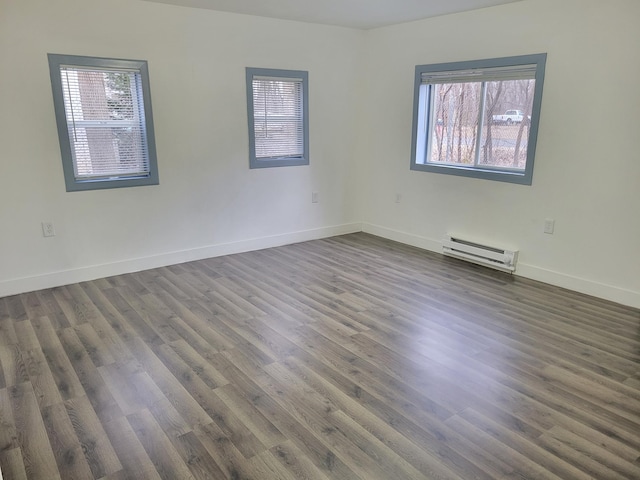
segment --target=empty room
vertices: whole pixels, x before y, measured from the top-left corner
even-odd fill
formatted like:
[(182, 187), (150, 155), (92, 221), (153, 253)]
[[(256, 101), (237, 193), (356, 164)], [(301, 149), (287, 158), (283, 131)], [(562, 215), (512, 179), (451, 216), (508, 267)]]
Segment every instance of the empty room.
[(631, 0), (0, 0), (0, 480), (183, 480), (396, 480), (640, 479), (640, 1)]

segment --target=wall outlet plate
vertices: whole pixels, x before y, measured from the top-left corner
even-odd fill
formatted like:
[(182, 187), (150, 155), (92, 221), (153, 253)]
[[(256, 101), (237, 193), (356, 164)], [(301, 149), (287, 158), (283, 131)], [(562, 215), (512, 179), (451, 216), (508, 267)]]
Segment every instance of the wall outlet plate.
[(53, 222), (42, 222), (42, 228), (43, 236), (46, 237), (52, 237), (56, 235), (54, 226)]
[(553, 234), (554, 232), (555, 224), (555, 220), (553, 219), (545, 219), (544, 224), (544, 233), (547, 234)]

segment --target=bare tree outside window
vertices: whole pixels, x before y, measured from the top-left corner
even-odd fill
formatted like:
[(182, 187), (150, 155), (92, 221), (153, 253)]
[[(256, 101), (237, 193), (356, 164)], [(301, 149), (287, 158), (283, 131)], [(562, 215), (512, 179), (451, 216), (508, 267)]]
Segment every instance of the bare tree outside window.
[[(524, 170), (527, 156), (527, 139), (528, 127), (532, 106), (532, 93), (535, 80), (513, 80), (515, 81), (473, 82), (432, 85), (434, 119), (431, 119), (432, 149), (428, 161), (434, 163), (470, 165), (476, 164), (491, 167), (506, 167)], [(520, 116), (514, 115), (512, 119), (499, 120), (500, 114), (511, 110), (522, 112)], [(480, 149), (478, 153), (478, 135), (480, 135)], [(482, 121), (482, 129), (477, 128)], [(485, 109), (481, 110), (483, 100)]]
[(479, 84), (469, 83), (448, 84), (434, 85), (434, 110), (437, 116), (433, 123), (433, 136), (435, 140), (431, 153), (430, 161), (435, 162), (461, 164), (473, 164), (475, 155), (479, 105), (480, 99), (480, 91)]

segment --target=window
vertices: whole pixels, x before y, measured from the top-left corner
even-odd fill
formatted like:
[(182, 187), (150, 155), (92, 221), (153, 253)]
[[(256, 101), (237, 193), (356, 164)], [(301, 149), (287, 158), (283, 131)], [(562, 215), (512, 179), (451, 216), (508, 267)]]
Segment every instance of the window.
[(146, 61), (122, 60), (49, 54), (49, 62), (55, 111), (67, 191), (74, 191), (158, 184), (158, 175), (147, 65)]
[(246, 68), (250, 158), (250, 168), (304, 165), (309, 165), (308, 128), (308, 73), (303, 71)]
[(523, 56), (475, 61), (416, 66), (415, 79), (411, 169), (495, 180), (530, 185), (532, 180), (534, 158), (540, 111), (546, 54)]

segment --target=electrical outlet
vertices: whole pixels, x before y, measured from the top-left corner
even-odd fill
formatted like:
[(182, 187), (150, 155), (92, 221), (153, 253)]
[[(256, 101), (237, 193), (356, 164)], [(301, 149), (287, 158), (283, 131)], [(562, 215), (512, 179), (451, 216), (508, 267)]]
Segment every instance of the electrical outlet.
[(312, 203), (319, 203), (319, 193), (317, 192), (312, 192), (312, 200), (311, 198)]
[(395, 203), (401, 203), (402, 198), (402, 194), (398, 193), (396, 193), (395, 196)]
[(41, 222), (43, 235), (45, 237), (52, 237), (56, 235), (54, 226), (53, 222)]
[(545, 219), (544, 224), (544, 233), (547, 234), (553, 234), (554, 232), (555, 224), (555, 220), (553, 219)]

